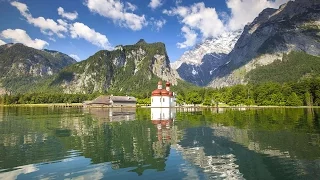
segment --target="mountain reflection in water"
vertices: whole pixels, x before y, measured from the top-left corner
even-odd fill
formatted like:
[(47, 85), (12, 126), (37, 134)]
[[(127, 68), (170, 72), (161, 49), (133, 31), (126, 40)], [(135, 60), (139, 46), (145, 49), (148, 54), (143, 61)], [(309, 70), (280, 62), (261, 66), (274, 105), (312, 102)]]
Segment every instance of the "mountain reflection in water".
[(81, 109), (19, 108), (0, 107), (0, 179), (41, 179), (45, 178), (54, 179), (76, 178), (91, 179), (119, 178), (124, 179), (158, 179), (162, 178), (171, 179), (320, 179), (320, 160), (319, 109), (209, 109), (205, 110), (194, 108), (179, 109), (159, 108), (140, 109), (102, 108)]

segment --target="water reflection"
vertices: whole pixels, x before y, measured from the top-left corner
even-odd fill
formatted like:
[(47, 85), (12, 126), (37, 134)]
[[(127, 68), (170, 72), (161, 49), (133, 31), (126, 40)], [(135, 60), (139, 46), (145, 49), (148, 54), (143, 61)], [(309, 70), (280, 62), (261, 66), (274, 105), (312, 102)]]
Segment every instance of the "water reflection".
[(319, 109), (263, 109), (233, 110), (225, 109), (221, 111), (214, 109), (178, 109), (162, 108), (140, 109), (91, 109), (87, 112), (80, 109), (17, 108), (0, 108), (0, 179), (40, 179), (44, 178), (59, 179), (71, 178), (98, 179), (104, 178), (137, 179), (156, 179), (160, 178), (179, 179), (320, 179), (320, 160)]
[(116, 122), (117, 121), (128, 121), (135, 120), (136, 109), (134, 108), (88, 108), (83, 110), (85, 110), (85, 114), (86, 113), (93, 117), (92, 118), (102, 121)]

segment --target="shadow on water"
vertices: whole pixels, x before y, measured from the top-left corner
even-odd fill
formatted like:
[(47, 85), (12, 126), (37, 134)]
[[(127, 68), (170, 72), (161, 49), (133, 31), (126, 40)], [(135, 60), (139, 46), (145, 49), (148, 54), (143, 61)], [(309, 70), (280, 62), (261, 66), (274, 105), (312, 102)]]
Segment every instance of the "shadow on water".
[(96, 179), (107, 178), (138, 179), (142, 177), (147, 179), (168, 178), (193, 178), (205, 179), (209, 178), (226, 179), (231, 178), (242, 179), (320, 179), (320, 160), (319, 109), (208, 109), (199, 111), (191, 108), (187, 109), (168, 109), (164, 108), (146, 109), (72, 109), (30, 108), (6, 108), (0, 107), (0, 178), (14, 179), (47, 178), (74, 178), (78, 177)]

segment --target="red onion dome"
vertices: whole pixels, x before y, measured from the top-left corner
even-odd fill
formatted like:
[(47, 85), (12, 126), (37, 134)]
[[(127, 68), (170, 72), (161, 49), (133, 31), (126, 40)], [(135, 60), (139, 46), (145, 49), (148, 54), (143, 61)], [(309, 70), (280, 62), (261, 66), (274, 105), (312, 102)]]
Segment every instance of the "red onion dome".
[(170, 86), (171, 85), (170, 82), (166, 82), (166, 86)]
[(161, 124), (162, 126), (171, 125), (172, 124), (172, 120), (170, 119), (166, 119), (168, 120), (161, 120)]
[(159, 124), (161, 124), (161, 120), (152, 120), (152, 123), (156, 125)]
[(164, 96), (169, 96), (169, 91), (168, 91), (164, 89), (161, 90), (161, 95)]
[(161, 90), (159, 89), (155, 89), (157, 90), (152, 91), (152, 96), (161, 96)]
[(169, 94), (169, 96), (173, 96), (173, 92), (170, 91)]
[(158, 85), (162, 85), (162, 81), (160, 80), (158, 83)]

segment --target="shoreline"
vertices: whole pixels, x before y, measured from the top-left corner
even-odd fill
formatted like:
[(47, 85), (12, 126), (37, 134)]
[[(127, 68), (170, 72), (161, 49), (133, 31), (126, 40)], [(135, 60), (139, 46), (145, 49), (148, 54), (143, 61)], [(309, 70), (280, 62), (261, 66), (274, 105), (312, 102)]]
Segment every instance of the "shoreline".
[[(154, 107), (148, 106), (138, 105), (135, 107), (124, 107), (126, 106), (121, 107), (117, 106), (111, 107), (104, 106), (90, 107), (84, 107), (82, 103), (53, 103), (49, 104), (14, 104), (6, 105), (0, 104), (0, 107), (58, 107), (56, 108), (61, 107), (66, 108), (70, 107), (93, 108), (162, 108), (160, 107)], [(208, 108), (227, 108), (225, 109), (232, 108), (277, 108), (320, 108), (320, 106), (217, 106), (177, 106), (171, 108), (197, 108), (201, 109)]]

